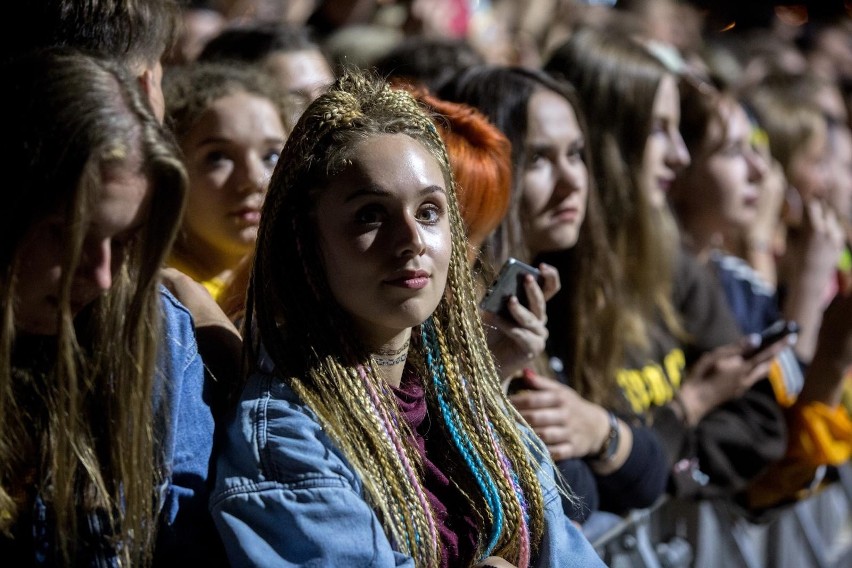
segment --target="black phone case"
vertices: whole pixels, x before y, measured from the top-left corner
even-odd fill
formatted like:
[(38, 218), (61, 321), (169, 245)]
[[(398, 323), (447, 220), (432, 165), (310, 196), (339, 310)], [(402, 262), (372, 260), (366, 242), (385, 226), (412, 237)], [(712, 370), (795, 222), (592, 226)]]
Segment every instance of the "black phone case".
[(524, 306), (528, 307), (528, 302), (523, 285), (523, 277), (527, 274), (531, 274), (537, 279), (541, 279), (541, 272), (536, 268), (513, 258), (509, 258), (504, 264), (495, 280), (488, 289), (480, 305), (481, 309), (503, 316), (511, 320), (511, 316), (508, 312), (507, 303), (510, 297), (515, 295)]

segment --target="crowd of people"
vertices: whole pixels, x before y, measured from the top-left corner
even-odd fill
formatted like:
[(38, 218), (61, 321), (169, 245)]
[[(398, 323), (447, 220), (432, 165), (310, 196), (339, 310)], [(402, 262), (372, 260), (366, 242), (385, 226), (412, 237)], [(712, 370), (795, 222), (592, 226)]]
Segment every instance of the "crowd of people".
[[(722, 499), (751, 521), (764, 522), (823, 488), (852, 454), (852, 17), (843, 8), (765, 5), (765, 11), (708, 10), (686, 0), (379, 1), (357, 0), (33, 0), (10, 5), (0, 52), (8, 130), (0, 157), (16, 186), (2, 211), (0, 335), (0, 555), (22, 566), (171, 566), (184, 561), (226, 566), (592, 567), (604, 564), (589, 542), (630, 512), (663, 499)], [(505, 285), (498, 309), (485, 309), (482, 298)], [(496, 284), (508, 264), (528, 271)]]

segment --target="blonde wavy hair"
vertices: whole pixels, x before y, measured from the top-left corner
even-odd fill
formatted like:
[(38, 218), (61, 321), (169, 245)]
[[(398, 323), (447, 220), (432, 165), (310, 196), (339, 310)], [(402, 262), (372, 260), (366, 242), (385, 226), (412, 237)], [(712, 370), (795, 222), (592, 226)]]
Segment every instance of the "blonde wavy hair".
[[(134, 80), (118, 65), (63, 51), (23, 57), (2, 66), (12, 84), (0, 94), (3, 104), (16, 109), (7, 122), (1, 153), (4, 169), (18, 180), (11, 203), (1, 211), (0, 338), (0, 532), (9, 535), (18, 520), (26, 518), (35, 491), (43, 499), (55, 524), (52, 551), (58, 564), (73, 565), (80, 558), (87, 524), (97, 517), (103, 536), (122, 565), (145, 565), (151, 560), (156, 531), (158, 488), (164, 481), (162, 450), (156, 441), (167, 394), (157, 390), (154, 379), (160, 333), (159, 270), (172, 243), (183, 206), (186, 185), (185, 174), (169, 138), (157, 122)], [(150, 182), (151, 201), (147, 222), (116, 257), (112, 287), (75, 317), (70, 305), (76, 270), (86, 261), (83, 252), (91, 210), (102, 188), (104, 169), (137, 165)], [(58, 333), (38, 349), (25, 349), (28, 340), (15, 329), (16, 290), (28, 283), (16, 281), (21, 245), (32, 227), (54, 213), (63, 217), (63, 251), (57, 313)]]
[(475, 514), (478, 527), (477, 560), (495, 554), (525, 567), (543, 535), (543, 501), (536, 463), (547, 458), (544, 452), (518, 424), (522, 419), (505, 400), (478, 314), (473, 282), (467, 262), (464, 229), (456, 198), (456, 190), (445, 147), (431, 119), (409, 94), (358, 73), (347, 73), (307, 109), (290, 136), (271, 181), (259, 231), (257, 251), (248, 293), (245, 330), (257, 330), (247, 349), (249, 361), (255, 361), (262, 343), (284, 381), (310, 406), (363, 481), (366, 494), (392, 540), (420, 566), (438, 566), (441, 557), (436, 525), (438, 521), (426, 498), (418, 454), (390, 387), (376, 374), (374, 361), (358, 337), (346, 332), (354, 327), (330, 292), (313, 215), (317, 196), (347, 166), (358, 143), (373, 136), (404, 134), (421, 143), (440, 164), (446, 178), (452, 241), (452, 251), (446, 290), (432, 317), (414, 329), (408, 361), (423, 379), (429, 411), (460, 468), (454, 479), (467, 497), (466, 507)]

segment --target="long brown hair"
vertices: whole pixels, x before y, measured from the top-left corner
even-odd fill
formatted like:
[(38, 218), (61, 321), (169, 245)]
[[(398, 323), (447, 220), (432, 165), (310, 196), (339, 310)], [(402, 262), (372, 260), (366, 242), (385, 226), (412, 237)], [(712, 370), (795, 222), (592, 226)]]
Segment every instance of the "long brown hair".
[(671, 332), (678, 336), (684, 335), (680, 318), (672, 302), (674, 271), (679, 245), (676, 223), (668, 207), (653, 208), (638, 183), (645, 149), (652, 127), (654, 101), (661, 82), (670, 71), (635, 40), (620, 35), (585, 29), (576, 33), (565, 43), (556, 49), (545, 66), (547, 71), (568, 80), (577, 89), (589, 122), (595, 126), (589, 130), (594, 168), (610, 240), (624, 273), (625, 335), (629, 343), (642, 347), (646, 346), (649, 333), (647, 324), (660, 316)]
[[(0, 212), (2, 271), (0, 290), (2, 325), (0, 329), (0, 531), (8, 533), (28, 506), (26, 495), (37, 490), (55, 518), (55, 551), (65, 564), (73, 564), (80, 547), (81, 524), (92, 514), (107, 519), (103, 532), (116, 541), (115, 551), (124, 565), (149, 562), (156, 526), (157, 486), (163, 482), (163, 466), (154, 437), (155, 399), (155, 366), (161, 317), (157, 275), (174, 237), (185, 195), (186, 177), (174, 150), (133, 80), (117, 65), (70, 52), (48, 52), (21, 58), (3, 67), (11, 85), (1, 91), (4, 108), (15, 109), (8, 117), (1, 150), (4, 169), (17, 181), (10, 205)], [(147, 223), (126, 247), (109, 289), (75, 318), (69, 305), (74, 275), (81, 262), (90, 209), (101, 187), (103, 168), (137, 163), (150, 182), (151, 201)], [(64, 216), (64, 247), (57, 314), (58, 332), (42, 363), (19, 355), (22, 338), (15, 325), (16, 278), (20, 244), (34, 225), (52, 213)]]
[[(592, 170), (594, 166), (586, 143), (582, 157), (589, 170), (589, 187), (585, 218), (581, 226), (576, 245), (568, 250), (545, 254), (539, 259), (555, 265), (562, 276), (563, 289), (548, 303), (548, 354), (562, 359), (569, 367), (567, 371), (571, 385), (586, 398), (595, 402), (616, 405), (621, 403), (614, 383), (616, 370), (621, 362), (618, 287), (618, 269), (607, 240), (604, 220)], [(512, 145), (513, 184), (510, 210), (486, 251), (490, 262), (499, 267), (510, 255), (528, 262), (534, 261), (525, 242), (521, 206), (523, 165), (527, 162), (526, 140), (529, 100), (538, 90), (549, 90), (563, 97), (573, 110), (585, 139), (589, 136), (583, 112), (572, 87), (543, 73), (519, 68), (481, 66), (471, 68), (450, 79), (441, 90), (442, 96), (473, 105), (485, 114), (506, 134)]]

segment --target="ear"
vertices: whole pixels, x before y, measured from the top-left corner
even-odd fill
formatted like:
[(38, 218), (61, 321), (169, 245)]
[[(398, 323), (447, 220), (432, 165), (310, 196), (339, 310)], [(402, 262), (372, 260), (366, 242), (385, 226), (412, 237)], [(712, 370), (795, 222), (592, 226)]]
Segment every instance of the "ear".
[(161, 84), (162, 78), (162, 65), (158, 62), (151, 66), (145, 66), (137, 77), (141, 89), (148, 100), (151, 108), (158, 120), (162, 123), (164, 118), (165, 110), (164, 98)]

